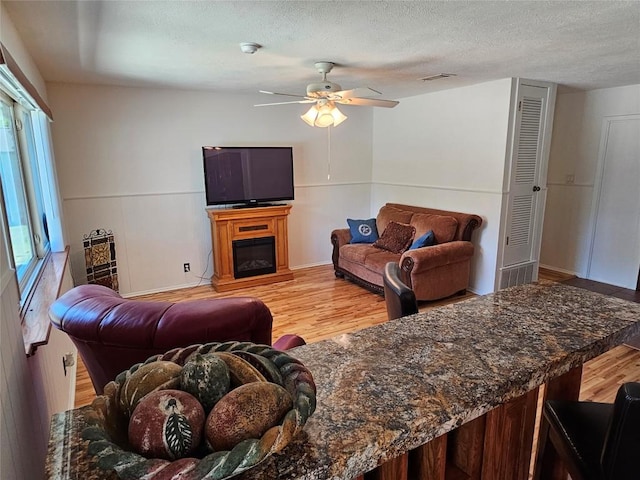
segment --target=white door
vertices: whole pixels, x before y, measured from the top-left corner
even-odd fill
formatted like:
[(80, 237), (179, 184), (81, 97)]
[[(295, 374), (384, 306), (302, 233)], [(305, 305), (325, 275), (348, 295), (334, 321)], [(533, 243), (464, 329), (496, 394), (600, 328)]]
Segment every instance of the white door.
[(518, 109), (515, 120), (515, 130), (506, 225), (506, 235), (504, 247), (503, 267), (529, 262), (537, 258), (537, 252), (534, 256), (534, 249), (539, 232), (534, 231), (541, 224), (544, 203), (541, 194), (540, 178), (543, 150), (543, 137), (548, 95), (548, 88), (521, 85), (518, 95)]
[(640, 259), (640, 115), (605, 118), (600, 150), (599, 172), (594, 190), (593, 236), (590, 260), (587, 277), (593, 280), (632, 289), (636, 289)]

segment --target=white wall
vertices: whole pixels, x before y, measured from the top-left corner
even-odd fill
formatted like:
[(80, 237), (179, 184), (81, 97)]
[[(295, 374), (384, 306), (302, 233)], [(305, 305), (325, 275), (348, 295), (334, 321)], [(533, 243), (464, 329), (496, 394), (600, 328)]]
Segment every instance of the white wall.
[[(70, 408), (73, 403), (73, 390), (75, 383), (75, 369), (70, 370), (65, 378), (62, 369), (62, 355), (67, 351), (76, 351), (66, 335), (52, 332), (50, 344), (40, 347), (34, 356), (26, 358), (19, 309), (19, 294), (14, 271), (10, 267), (5, 223), (0, 213), (0, 416), (0, 479), (35, 479), (44, 477), (44, 465), (49, 436), (50, 414)], [(44, 99), (48, 97), (43, 81), (16, 32), (2, 4), (0, 4), (0, 39)], [(67, 277), (66, 286), (71, 283)]]
[[(48, 344), (38, 347), (34, 356), (26, 357), (18, 308), (19, 296), (14, 273), (9, 267), (4, 221), (0, 221), (0, 385), (0, 445), (0, 479), (30, 479), (43, 478), (45, 460), (50, 432), (49, 428), (51, 416), (55, 413), (73, 408), (76, 366), (68, 368), (65, 376), (62, 364), (62, 355), (68, 351), (75, 355), (76, 350), (66, 334), (52, 329)], [(67, 275), (63, 291), (71, 286), (71, 280)]]
[(38, 407), (38, 402), (25, 353), (18, 311), (19, 296), (14, 273), (9, 267), (4, 228), (4, 221), (0, 225), (0, 346), (1, 369), (0, 390), (0, 445), (0, 479), (42, 478), (44, 473), (44, 460), (46, 452), (46, 440), (48, 433), (43, 427), (43, 418)]
[(483, 218), (483, 226), (474, 233), (475, 252), (472, 267), (470, 290), (482, 294), (493, 291), (497, 256), (497, 248), (506, 154), (512, 79), (501, 80), (404, 99), (393, 109), (377, 109), (374, 114), (372, 214), (383, 204), (390, 201), (477, 214)]
[(13, 24), (2, 2), (0, 0), (0, 40), (8, 49), (11, 55), (44, 100), (47, 101), (47, 92), (44, 81), (38, 69), (28, 53)]
[[(55, 119), (52, 128), (56, 160), (75, 281), (85, 282), (82, 236), (97, 228), (112, 229), (116, 242), (120, 288), (122, 294), (134, 294), (208, 282), (212, 274), (210, 229), (205, 209), (201, 146), (206, 145), (290, 145), (294, 147), (295, 199), (289, 219), (289, 242), (290, 264), (293, 268), (330, 262), (331, 256), (330, 231), (346, 225), (346, 215), (366, 215), (369, 211), (372, 146), (372, 108), (344, 108), (349, 119), (331, 132), (331, 179), (328, 181), (328, 130), (309, 127), (299, 117), (307, 108), (301, 104), (257, 108), (252, 105), (265, 101), (261, 95), (238, 95), (196, 91), (71, 85), (51, 83), (48, 88)], [(185, 275), (182, 268), (184, 262), (191, 262), (191, 273)]]
[[(629, 86), (583, 92), (558, 94), (557, 98), (548, 172), (548, 190), (541, 250), (541, 264), (583, 277), (586, 273), (591, 235), (590, 218), (603, 121), (605, 116), (640, 114), (640, 85)], [(574, 184), (567, 184), (566, 175), (575, 175)]]

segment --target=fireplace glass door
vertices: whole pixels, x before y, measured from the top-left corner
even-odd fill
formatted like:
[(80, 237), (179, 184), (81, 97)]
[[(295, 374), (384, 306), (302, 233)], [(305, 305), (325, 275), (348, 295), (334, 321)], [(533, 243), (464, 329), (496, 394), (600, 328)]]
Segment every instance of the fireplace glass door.
[(244, 278), (259, 275), (267, 274), (276, 272), (275, 243), (275, 237), (266, 237), (238, 240), (232, 241), (233, 254), (234, 278)]

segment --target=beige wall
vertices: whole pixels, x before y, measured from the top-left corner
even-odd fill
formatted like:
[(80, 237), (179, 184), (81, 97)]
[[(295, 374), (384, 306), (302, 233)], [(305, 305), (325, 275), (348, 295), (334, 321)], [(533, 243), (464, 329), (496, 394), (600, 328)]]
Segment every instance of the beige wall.
[(39, 71), (25, 47), (16, 30), (10, 17), (1, 1), (0, 2), (0, 41), (5, 45), (20, 68), (38, 91), (42, 98), (47, 102), (47, 91), (44, 80)]
[[(590, 219), (603, 122), (606, 116), (640, 114), (640, 85), (629, 86), (583, 92), (558, 94), (557, 99), (548, 173), (548, 191), (542, 242), (541, 264), (583, 277), (586, 273), (591, 237)], [(574, 175), (574, 184), (567, 183), (567, 175)]]
[[(97, 228), (111, 229), (115, 235), (121, 293), (129, 294), (163, 290), (207, 282), (212, 273), (210, 231), (205, 205), (201, 147), (205, 145), (241, 146), (246, 145), (294, 146), (295, 199), (289, 220), (289, 244), (290, 264), (293, 268), (330, 262), (331, 255), (330, 231), (346, 225), (346, 215), (361, 216), (369, 212), (372, 144), (372, 113), (370, 108), (345, 108), (348, 120), (331, 132), (331, 178), (327, 179), (329, 152), (328, 129), (308, 127), (299, 117), (307, 107), (303, 105), (287, 105), (257, 108), (252, 105), (266, 100), (260, 95), (234, 95), (208, 92), (57, 84), (48, 84), (51, 105), (56, 119), (52, 128), (57, 168), (75, 279), (82, 284), (85, 280), (82, 236)], [(185, 275), (182, 265), (188, 261), (192, 271)]]
[[(121, 290), (126, 294), (163, 290), (207, 281), (212, 272), (210, 256), (210, 232), (204, 209), (201, 145), (293, 145), (294, 153), (296, 197), (290, 218), (290, 263), (293, 268), (330, 262), (329, 232), (334, 228), (345, 226), (345, 218), (373, 215), (384, 201), (398, 201), (477, 213), (487, 220), (476, 236), (478, 245), (471, 290), (485, 294), (493, 289), (512, 80), (503, 80), (406, 99), (393, 109), (344, 108), (349, 119), (331, 133), (331, 177), (328, 181), (328, 130), (307, 127), (298, 117), (302, 110), (298, 105), (255, 109), (253, 104), (263, 100), (259, 95), (235, 95), (190, 91), (49, 84), (49, 95), (57, 118), (52, 130), (75, 280), (82, 282), (84, 262), (81, 246), (82, 235), (98, 227), (112, 229), (116, 238)], [(182, 263), (191, 262), (191, 274), (182, 273)]]
[[(0, 395), (0, 479), (30, 479), (43, 478), (45, 458), (49, 435), (50, 414), (70, 408), (73, 403), (73, 391), (75, 383), (75, 368), (70, 369), (65, 377), (62, 366), (62, 354), (76, 351), (66, 335), (52, 331), (49, 344), (39, 348), (34, 356), (26, 358), (19, 313), (19, 295), (14, 271), (10, 269), (7, 237), (4, 218), (0, 218), (0, 362), (1, 366)], [(47, 93), (40, 75), (23, 46), (3, 6), (0, 3), (0, 39), (30, 80), (38, 89), (44, 99)], [(72, 283), (68, 276), (65, 283), (67, 289)]]
[(512, 79), (501, 80), (404, 99), (393, 110), (377, 109), (374, 116), (372, 210), (376, 211), (384, 202), (391, 201), (478, 214), (483, 218), (484, 224), (474, 235), (476, 250), (473, 261), (470, 290), (482, 294), (493, 291), (497, 259), (498, 234), (503, 197), (503, 182), (507, 145)]

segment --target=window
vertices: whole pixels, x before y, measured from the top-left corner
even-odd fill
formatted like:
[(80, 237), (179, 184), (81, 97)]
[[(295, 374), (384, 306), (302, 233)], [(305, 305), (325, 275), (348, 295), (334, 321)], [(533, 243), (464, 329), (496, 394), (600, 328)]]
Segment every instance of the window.
[(49, 243), (47, 221), (43, 199), (43, 183), (40, 170), (41, 160), (37, 152), (36, 133), (43, 131), (37, 125), (39, 111), (28, 110), (0, 91), (0, 173), (3, 204), (8, 230), (13, 263), (16, 273), (22, 302), (26, 298), (41, 263), (49, 250)]

